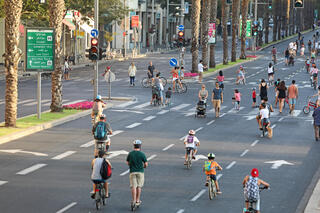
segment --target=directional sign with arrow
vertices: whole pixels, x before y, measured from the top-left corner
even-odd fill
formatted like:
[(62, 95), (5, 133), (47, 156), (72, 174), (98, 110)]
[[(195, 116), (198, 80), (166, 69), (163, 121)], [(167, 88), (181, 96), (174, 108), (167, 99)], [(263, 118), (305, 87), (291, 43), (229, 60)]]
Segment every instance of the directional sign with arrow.
[(284, 160), (277, 160), (273, 161), (268, 161), (264, 163), (274, 164), (271, 166), (271, 169), (277, 169), (283, 165), (295, 165), (292, 163), (288, 162)]
[(12, 153), (13, 154), (20, 153), (31, 154), (37, 156), (48, 156), (48, 154), (41, 153), (37, 152), (24, 151), (20, 149), (12, 149), (8, 150), (0, 150), (0, 152)]

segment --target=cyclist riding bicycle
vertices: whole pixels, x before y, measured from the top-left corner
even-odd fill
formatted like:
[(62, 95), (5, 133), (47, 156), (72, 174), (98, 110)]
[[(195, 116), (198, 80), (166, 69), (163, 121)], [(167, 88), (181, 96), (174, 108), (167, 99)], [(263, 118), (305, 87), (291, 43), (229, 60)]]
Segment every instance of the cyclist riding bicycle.
[(273, 46), (271, 51), (272, 57), (273, 62), (274, 61), (275, 64), (276, 62), (277, 49)]
[(305, 62), (307, 72), (309, 73), (310, 69), (310, 60), (308, 57)]
[(94, 101), (92, 109), (91, 117), (95, 124), (97, 122), (96, 119), (97, 118), (101, 116), (103, 112), (103, 108), (107, 107), (106, 106), (106, 105), (102, 100), (101, 95), (97, 95), (95, 100)]
[[(258, 122), (260, 131), (261, 130), (263, 130), (263, 126), (261, 126), (265, 123), (267, 125), (266, 127), (268, 131), (268, 137), (271, 138), (272, 138), (272, 128), (269, 126), (271, 125), (270, 118), (270, 111), (267, 107), (267, 103), (261, 103), (260, 107), (259, 108), (259, 115), (257, 117)], [(270, 104), (269, 106), (271, 106)], [(263, 135), (262, 136), (263, 138)]]
[(152, 63), (152, 61), (150, 61), (149, 64), (148, 68), (147, 75), (149, 79), (153, 78), (154, 74), (155, 67), (154, 66)]
[(243, 81), (243, 84), (245, 84), (245, 71), (243, 67), (244, 66), (240, 66), (238, 71), (236, 72), (238, 73), (236, 83), (237, 84), (241, 83), (239, 82), (242, 81)]
[(253, 168), (251, 172), (251, 175), (247, 175), (244, 179), (242, 183), (244, 189), (245, 205), (245, 212), (249, 207), (249, 201), (254, 201), (255, 208), (254, 206), (254, 209), (258, 212), (256, 213), (260, 213), (260, 195), (259, 186), (262, 185), (266, 186), (268, 189), (270, 186), (270, 184), (258, 178), (259, 176), (259, 172), (257, 168)]
[(103, 145), (104, 148), (105, 146), (105, 150), (102, 151), (108, 152), (109, 146), (110, 148), (111, 141), (108, 135), (112, 135), (112, 130), (109, 123), (106, 121), (106, 117), (103, 113), (100, 117), (100, 121), (95, 124), (92, 129), (92, 134), (94, 135), (95, 141), (95, 148), (94, 155), (96, 156), (98, 155), (99, 145)]
[(208, 156), (208, 161), (205, 161), (204, 169), (206, 176), (206, 181), (205, 186), (208, 186), (210, 178), (212, 180), (214, 180), (217, 191), (217, 194), (221, 194), (222, 193), (219, 186), (218, 181), (216, 177), (216, 167), (218, 170), (222, 170), (222, 168), (215, 160), (215, 155), (213, 153), (209, 153)]
[(91, 193), (91, 198), (93, 198), (94, 200), (96, 189), (97, 184), (104, 183), (105, 190), (106, 194), (106, 198), (110, 198), (110, 194), (108, 190), (108, 182), (106, 182), (106, 180), (102, 178), (100, 172), (103, 161), (104, 160), (112, 167), (110, 162), (105, 158), (104, 159), (105, 152), (101, 150), (100, 150), (98, 154), (98, 157), (92, 160), (91, 165), (92, 170), (91, 179), (93, 183), (93, 190)]
[(172, 74), (172, 78), (173, 88), (172, 87), (173, 91), (172, 89), (173, 93), (174, 93), (176, 86), (175, 86), (176, 84), (176, 80), (180, 86), (181, 89), (182, 87), (182, 86), (181, 82), (179, 78), (178, 67), (174, 67), (171, 71), (170, 73)]
[(197, 146), (200, 146), (200, 142), (196, 136), (195, 137), (195, 132), (194, 130), (190, 130), (188, 135), (185, 137), (184, 141), (186, 152), (185, 156), (185, 160), (184, 165), (188, 164), (187, 163), (188, 155), (189, 151), (188, 151), (189, 149), (191, 153), (192, 151), (192, 159), (195, 159), (195, 155), (197, 152)]
[(310, 70), (310, 76), (311, 74), (313, 78), (313, 82), (317, 85), (318, 74), (318, 70), (315, 64), (312, 64), (312, 68)]

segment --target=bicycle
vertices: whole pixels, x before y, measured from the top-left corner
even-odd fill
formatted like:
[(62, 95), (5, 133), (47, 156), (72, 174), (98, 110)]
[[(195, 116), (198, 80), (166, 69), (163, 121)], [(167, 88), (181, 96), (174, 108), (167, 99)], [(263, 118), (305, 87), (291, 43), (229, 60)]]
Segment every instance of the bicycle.
[[(152, 85), (152, 78), (146, 77), (144, 77), (141, 81), (141, 83), (142, 87), (146, 88), (150, 88)], [(160, 77), (163, 87), (165, 87), (167, 83), (167, 79), (165, 77), (161, 76)]]
[[(257, 211), (254, 206), (255, 205), (257, 201), (252, 199), (249, 199), (249, 204), (248, 209), (244, 208), (243, 213), (257, 213)], [(263, 187), (259, 187), (259, 190), (260, 192), (265, 189), (268, 189), (268, 187), (264, 186)]]
[(105, 191), (104, 184), (108, 184), (106, 183), (101, 182), (97, 184), (96, 185), (95, 196), (94, 200), (95, 199), (96, 208), (98, 211), (101, 207), (101, 206), (106, 204), (106, 200), (105, 197), (106, 193)]
[(215, 198), (217, 195), (217, 191), (215, 183), (215, 182), (210, 176), (210, 180), (208, 185), (209, 199), (212, 200), (214, 196)]
[(176, 83), (175, 88), (176, 86), (176, 90), (179, 94), (184, 93), (188, 92), (187, 91), (187, 86), (183, 81), (182, 83), (180, 79), (180, 84), (178, 79), (177, 78), (175, 85)]
[(303, 111), (305, 114), (309, 114), (310, 113), (310, 109), (311, 107), (316, 108), (317, 107), (315, 102), (311, 102), (311, 98), (309, 95), (307, 98), (307, 105), (306, 105), (303, 107)]
[(189, 147), (186, 148), (187, 152), (187, 156), (186, 167), (187, 169), (191, 169), (192, 163), (192, 161), (193, 149)]

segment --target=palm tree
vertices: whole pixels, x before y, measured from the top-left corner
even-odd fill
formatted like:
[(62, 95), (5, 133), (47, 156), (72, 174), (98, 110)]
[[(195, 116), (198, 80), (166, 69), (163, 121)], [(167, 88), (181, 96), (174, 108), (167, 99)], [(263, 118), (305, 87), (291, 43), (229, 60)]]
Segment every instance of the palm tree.
[(53, 73), (52, 74), (52, 82), (51, 91), (52, 95), (51, 106), (50, 105), (51, 112), (59, 112), (63, 110), (62, 105), (62, 53), (62, 49), (60, 43), (61, 43), (62, 31), (62, 21), (64, 17), (64, 14), (65, 4), (64, 0), (49, 0), (49, 10), (50, 18), (49, 23), (50, 21), (50, 26), (54, 28), (55, 30), (55, 69)]
[(210, 12), (211, 0), (202, 0), (202, 18), (201, 22), (202, 44), (202, 58), (203, 64), (206, 68), (208, 64), (208, 27), (210, 15)]
[(18, 49), (18, 47), (20, 36), (19, 27), (23, 1), (21, 0), (4, 0), (5, 24), (5, 52), (4, 57), (5, 65), (6, 83), (5, 102), (6, 100), (5, 109), (5, 127), (16, 127), (17, 111), (18, 89), (17, 87), (18, 83), (18, 63), (20, 59), (21, 55), (21, 50)]
[(241, 5), (242, 24), (241, 33), (241, 50), (240, 59), (246, 59), (246, 43), (245, 45), (246, 39), (246, 28), (247, 22), (248, 6), (249, 0), (242, 0)]
[(232, 44), (231, 57), (231, 61), (234, 62), (236, 61), (236, 48), (237, 36), (237, 32), (239, 21), (240, 4), (240, 0), (233, 0), (232, 9)]
[[(211, 0), (211, 5), (210, 3), (211, 9), (210, 9), (211, 11), (210, 22), (212, 23), (216, 23), (217, 11), (217, 0)], [(214, 67), (216, 66), (215, 59), (215, 44), (210, 44), (210, 61), (209, 65), (210, 67)]]
[(229, 7), (226, 3), (226, 0), (222, 0), (222, 6), (221, 4), (222, 10), (222, 21), (223, 39), (223, 64), (228, 64), (228, 43), (227, 26), (227, 21), (228, 17)]
[(192, 45), (191, 49), (192, 55), (192, 72), (197, 72), (198, 57), (199, 37), (199, 28), (200, 14), (201, 0), (192, 0), (192, 12), (191, 16), (192, 22)]

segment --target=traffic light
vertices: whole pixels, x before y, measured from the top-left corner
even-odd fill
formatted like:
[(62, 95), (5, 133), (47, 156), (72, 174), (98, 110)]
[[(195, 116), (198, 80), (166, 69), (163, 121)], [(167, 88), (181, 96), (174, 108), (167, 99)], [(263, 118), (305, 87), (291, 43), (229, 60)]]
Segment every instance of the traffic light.
[(256, 36), (258, 32), (258, 25), (256, 24), (254, 24), (252, 31), (253, 32), (253, 36)]
[(272, 8), (272, 0), (268, 0), (268, 9), (271, 10)]
[(91, 41), (91, 46), (89, 54), (89, 59), (94, 61), (98, 60), (99, 52), (98, 43), (98, 39), (96, 38), (92, 38)]
[(304, 6), (304, 2), (303, 1), (305, 0), (294, 0), (294, 7), (297, 8), (303, 8)]
[(184, 31), (179, 31), (178, 34), (178, 41), (180, 46), (182, 46), (184, 42)]
[(99, 48), (99, 60), (101, 60), (106, 57), (106, 49), (104, 48)]

